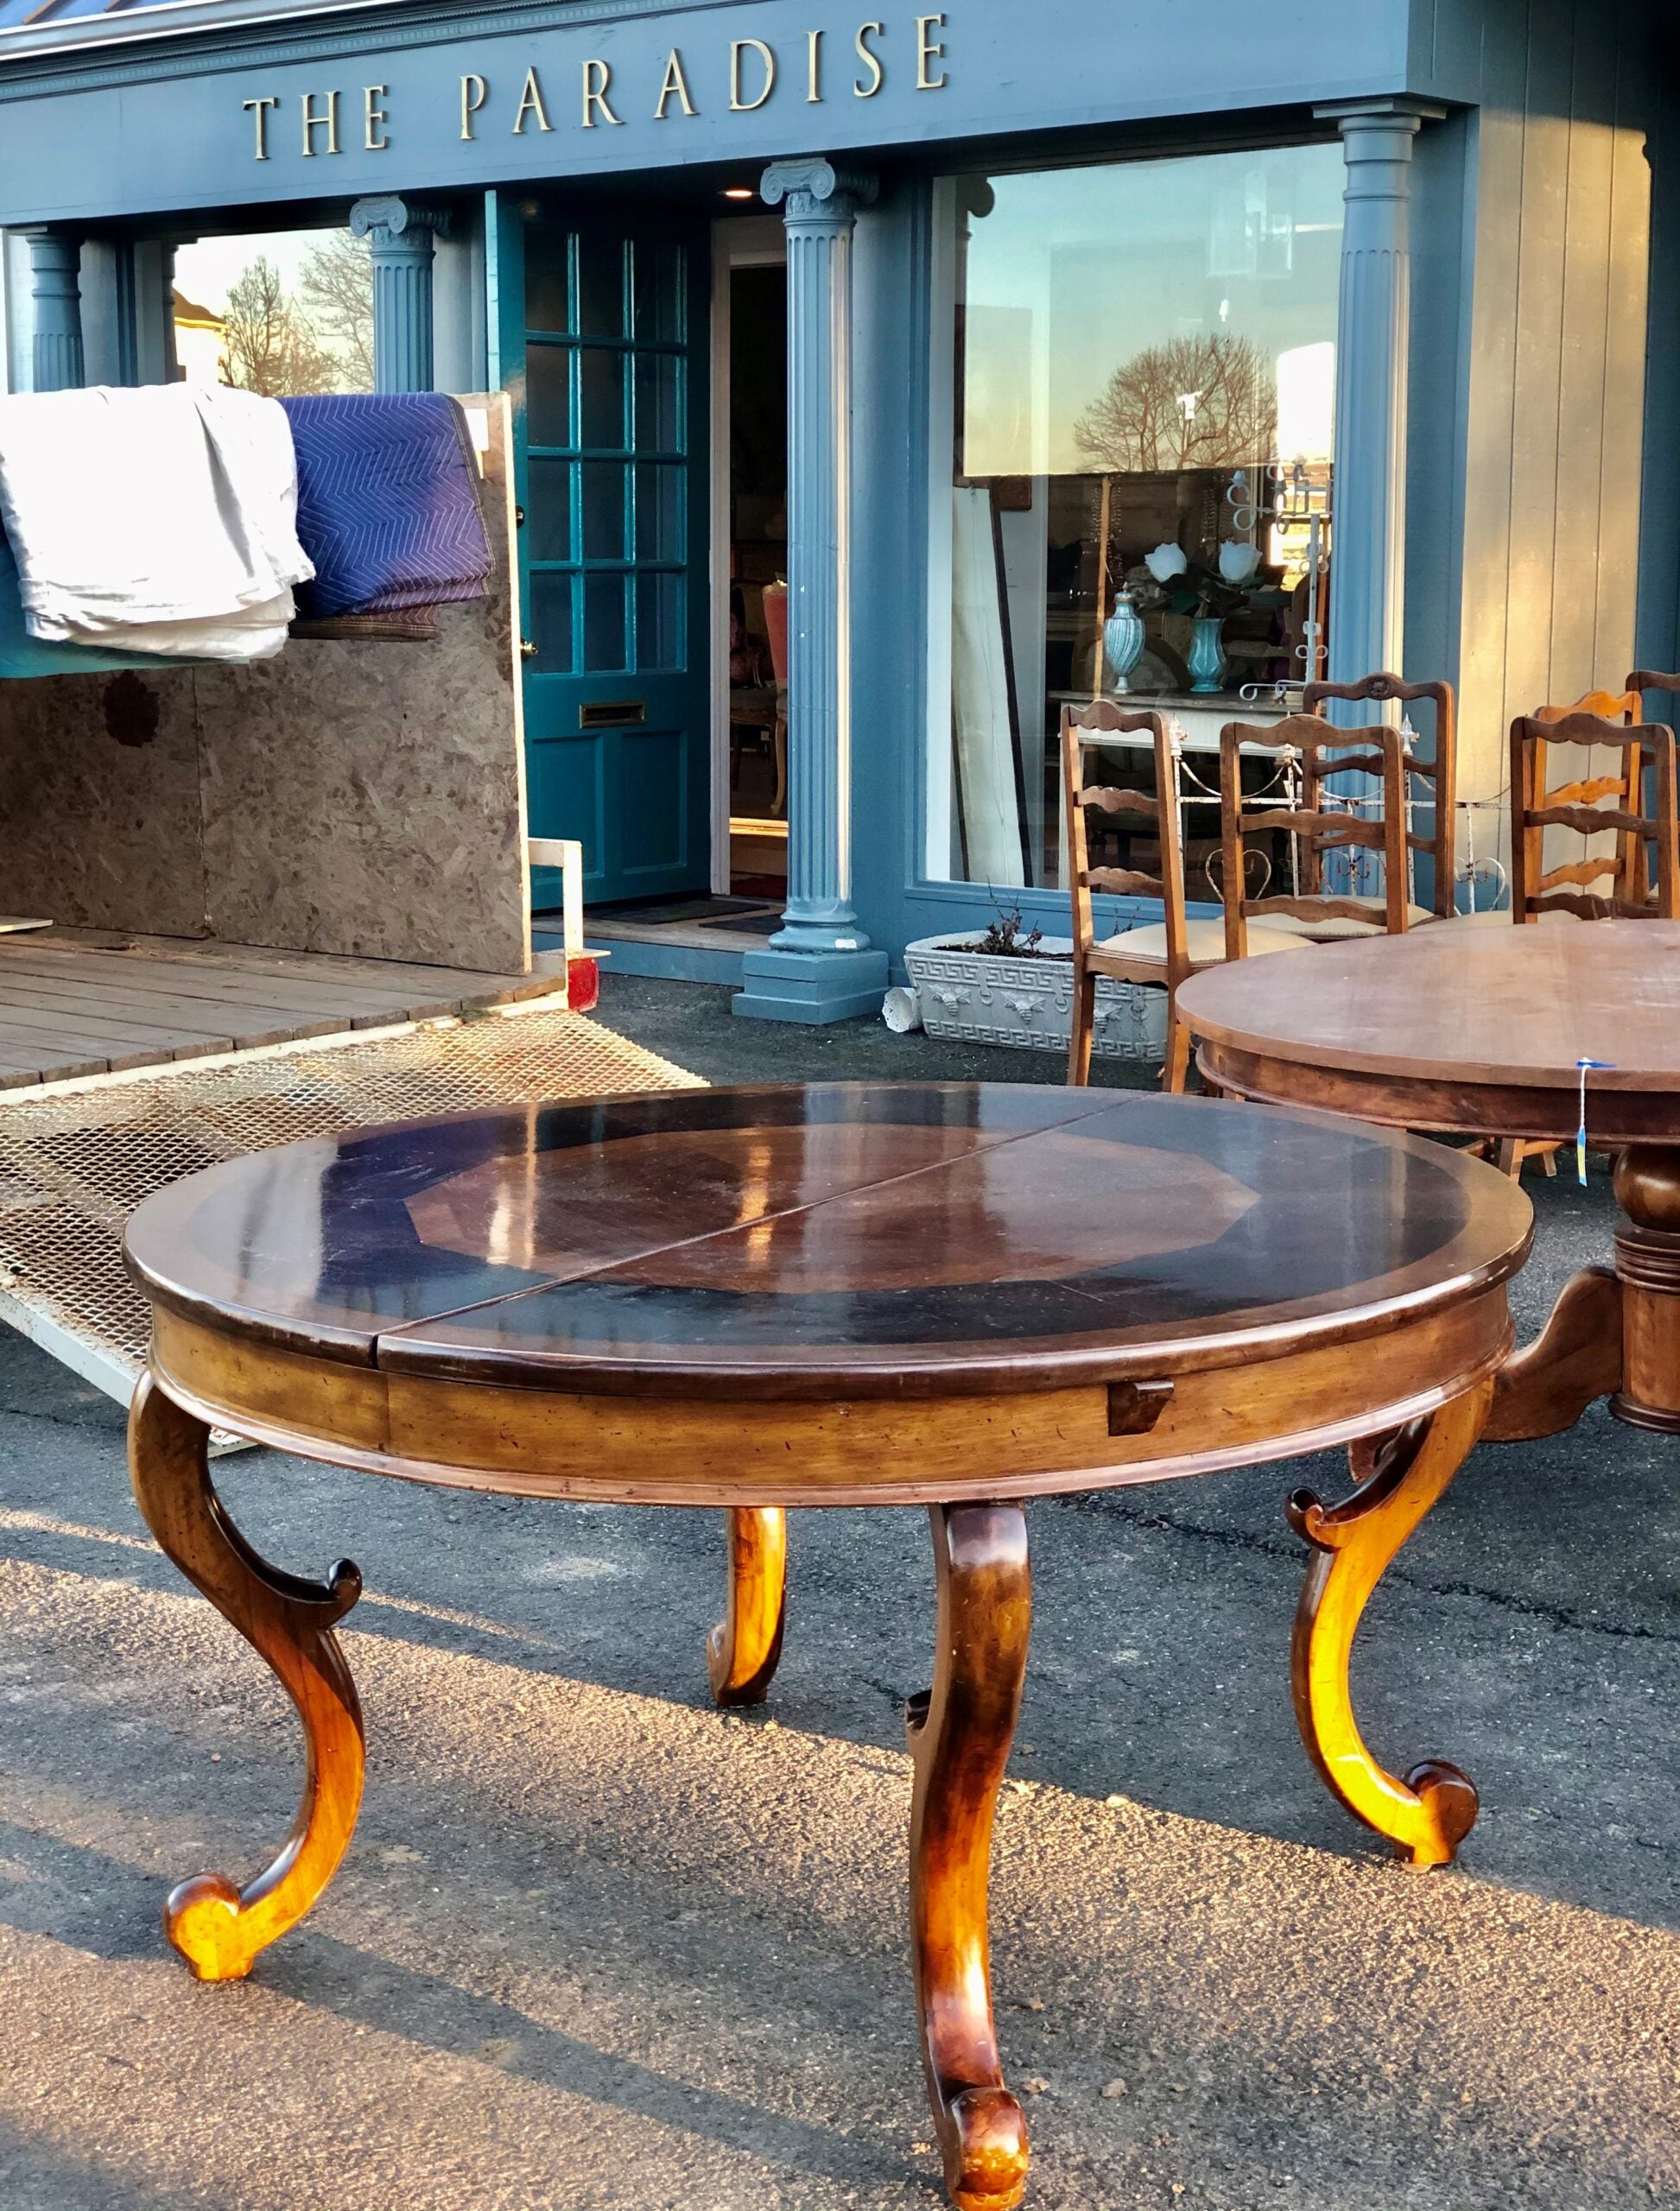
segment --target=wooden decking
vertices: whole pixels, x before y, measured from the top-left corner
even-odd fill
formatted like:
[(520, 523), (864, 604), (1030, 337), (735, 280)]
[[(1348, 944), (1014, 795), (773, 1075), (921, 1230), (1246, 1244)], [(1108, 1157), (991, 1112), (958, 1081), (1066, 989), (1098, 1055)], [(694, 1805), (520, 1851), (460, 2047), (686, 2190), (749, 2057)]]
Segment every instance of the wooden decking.
[(0, 939), (0, 1091), (442, 1016), (553, 993), (566, 985), (564, 959), (550, 955), (529, 975), (496, 974), (176, 939), (57, 928)]

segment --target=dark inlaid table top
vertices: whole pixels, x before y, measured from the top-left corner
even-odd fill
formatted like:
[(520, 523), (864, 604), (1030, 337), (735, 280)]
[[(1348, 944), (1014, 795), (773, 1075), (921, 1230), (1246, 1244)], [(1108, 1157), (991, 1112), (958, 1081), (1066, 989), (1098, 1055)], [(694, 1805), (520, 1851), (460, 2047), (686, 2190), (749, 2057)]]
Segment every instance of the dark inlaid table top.
[(389, 1372), (613, 1396), (677, 1394), (747, 1398), (979, 1389), (999, 1375), (1023, 1391), (1125, 1374), (1130, 1359), (1168, 1373), (1277, 1343), (1341, 1342), (1502, 1282), (1523, 1263), (1531, 1229), (1527, 1200), (1493, 1171), (1431, 1143), (1317, 1116), (1180, 1098), (1006, 1086), (834, 1085), (682, 1093), (455, 1116), (295, 1144), (218, 1165), (149, 1200), (129, 1224), (130, 1269), (157, 1305), (232, 1337)]
[(1322, 1067), (1387, 1078), (1575, 1091), (1582, 1059), (1614, 1063), (1590, 1078), (1593, 1089), (1672, 1096), (1680, 1112), (1680, 922), (1563, 920), (1552, 925), (1427, 926), (1402, 937), (1370, 939), (1316, 948), (1310, 964), (1256, 960), (1207, 970), (1186, 982), (1177, 1008), (1195, 1037), (1220, 1047)]

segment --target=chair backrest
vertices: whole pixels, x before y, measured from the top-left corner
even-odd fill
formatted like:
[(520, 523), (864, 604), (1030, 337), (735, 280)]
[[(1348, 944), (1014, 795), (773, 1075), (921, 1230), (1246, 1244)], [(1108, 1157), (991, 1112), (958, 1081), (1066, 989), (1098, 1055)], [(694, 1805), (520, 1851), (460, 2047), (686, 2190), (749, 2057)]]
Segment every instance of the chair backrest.
[(1568, 706), (1549, 705), (1538, 707), (1531, 719), (1553, 725), (1574, 715), (1585, 714), (1629, 727), (1640, 725), (1644, 719), (1642, 689), (1632, 679), (1623, 694), (1618, 694), (1595, 689)]
[(1453, 918), (1456, 910), (1456, 706), (1454, 687), (1444, 681), (1412, 683), (1388, 673), (1373, 673), (1349, 685), (1317, 681), (1306, 685), (1303, 694), (1303, 712), (1320, 715), (1326, 701), (1431, 703), (1434, 712), (1434, 751), (1428, 761), (1409, 753), (1406, 763), (1408, 776), (1424, 778), (1430, 785), (1434, 828), (1429, 836), (1408, 833), (1408, 850), (1431, 853), (1434, 873), (1433, 911), (1440, 918)]
[[(1680, 860), (1675, 835), (1676, 749), (1673, 732), (1667, 727), (1575, 710), (1548, 708), (1512, 725), (1511, 748), (1512, 915), (1518, 923), (1533, 922), (1544, 911), (1563, 911), (1588, 920), (1610, 916), (1680, 918)], [(1620, 758), (1620, 772), (1550, 784), (1550, 754), (1556, 747), (1610, 750)], [(1550, 827), (1575, 830), (1585, 836), (1613, 833), (1615, 851), (1546, 870), (1544, 857), (1544, 833)], [(1653, 840), (1658, 858), (1656, 905), (1650, 903), (1645, 851)], [(1654, 815), (1645, 812), (1642, 785), (1645, 763), (1654, 769)], [(1630, 701), (1608, 700), (1626, 718)]]
[[(1159, 897), (1164, 911), (1169, 981), (1175, 988), (1189, 972), (1183, 866), (1177, 792), (1177, 771), (1166, 722), (1158, 713), (1123, 711), (1106, 700), (1062, 710), (1061, 732), (1074, 938), (1081, 951), (1089, 952), (1095, 941), (1092, 892)], [(1087, 811), (1090, 808), (1156, 827), (1160, 856), (1160, 874), (1090, 865)], [(1085, 753), (1114, 736), (1146, 733), (1152, 739), (1153, 794), (1086, 783)]]
[[(1404, 741), (1398, 730), (1383, 725), (1353, 730), (1330, 729), (1319, 716), (1303, 713), (1265, 725), (1226, 725), (1221, 733), (1220, 760), (1224, 907), (1227, 958), (1246, 957), (1248, 920), (1275, 914), (1312, 922), (1341, 919), (1372, 923), (1371, 906), (1353, 896), (1326, 894), (1322, 889), (1324, 855), (1365, 848), (1383, 853), (1385, 866), (1384, 918), (1390, 934), (1405, 933), (1410, 905), (1405, 824)], [(1298, 754), (1303, 793), (1300, 805), (1244, 811), (1240, 768), (1245, 752), (1258, 750)], [(1246, 836), (1277, 830), (1294, 839), (1300, 863), (1300, 889), (1287, 895), (1248, 897), (1245, 876)], [(1325, 809), (1322, 787), (1331, 774), (1368, 773), (1380, 779), (1381, 818)]]

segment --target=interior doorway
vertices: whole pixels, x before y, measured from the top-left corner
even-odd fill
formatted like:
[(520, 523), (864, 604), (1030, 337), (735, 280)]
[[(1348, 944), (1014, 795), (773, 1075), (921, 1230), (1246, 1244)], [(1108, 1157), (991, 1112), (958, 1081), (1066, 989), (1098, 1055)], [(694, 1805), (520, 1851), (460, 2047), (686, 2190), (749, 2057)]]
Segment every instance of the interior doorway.
[(714, 259), (714, 296), (718, 302), (714, 369), (718, 396), (714, 434), (714, 558), (717, 582), (714, 739), (724, 867), (714, 874), (715, 890), (775, 918), (785, 900), (787, 872), (787, 289), (783, 227), (772, 217), (720, 223)]

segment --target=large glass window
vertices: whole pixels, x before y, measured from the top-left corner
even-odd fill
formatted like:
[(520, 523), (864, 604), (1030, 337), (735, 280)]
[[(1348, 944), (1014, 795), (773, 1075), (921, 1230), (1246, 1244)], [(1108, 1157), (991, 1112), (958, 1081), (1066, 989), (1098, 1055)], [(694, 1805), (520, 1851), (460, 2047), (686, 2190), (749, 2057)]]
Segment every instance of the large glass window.
[[(1321, 658), (1328, 589), (1343, 157), (1335, 143), (943, 181), (935, 201), (937, 271), (944, 336), (935, 388), (932, 694), (928, 866), (930, 877), (1054, 888), (1062, 877), (1056, 736), (1062, 705), (1104, 694), (1162, 709), (1181, 724), (1191, 775), (1212, 770), (1220, 725), (1242, 713), (1258, 719)], [(1216, 818), (1189, 824), (1192, 844), (1217, 837)]]

